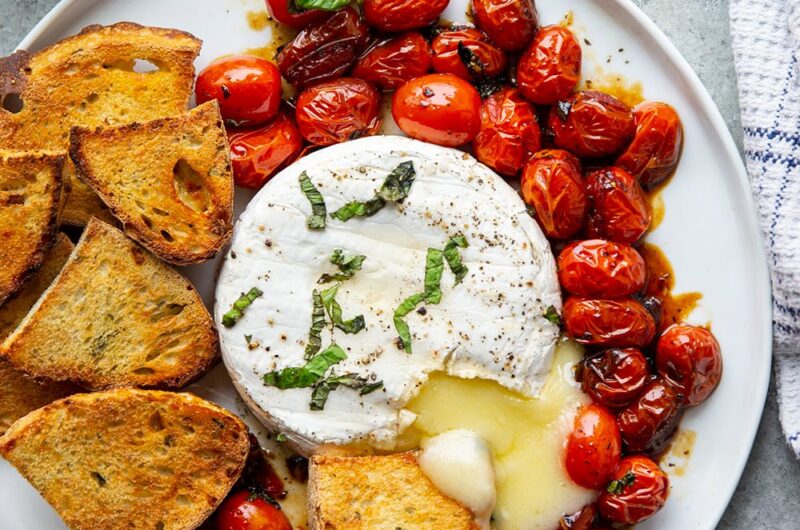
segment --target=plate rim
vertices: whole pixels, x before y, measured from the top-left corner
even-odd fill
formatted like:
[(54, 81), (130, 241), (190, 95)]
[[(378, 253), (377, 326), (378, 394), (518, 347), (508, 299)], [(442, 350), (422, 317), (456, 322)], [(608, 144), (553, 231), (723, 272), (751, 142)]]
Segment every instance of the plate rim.
[[(750, 457), (763, 416), (772, 375), (773, 353), (773, 313), (771, 277), (763, 233), (747, 170), (744, 161), (717, 105), (691, 65), (661, 28), (631, 0), (594, 0), (601, 4), (612, 4), (626, 12), (654, 41), (687, 84), (689, 97), (696, 97), (701, 109), (735, 169), (735, 178), (738, 196), (744, 199), (742, 211), (749, 238), (759, 247), (753, 258), (755, 273), (753, 284), (766, 306), (758, 328), (763, 334), (759, 356), (763, 358), (755, 383), (754, 404), (751, 414), (749, 432), (740, 448), (735, 462), (731, 463), (738, 478), (727, 489), (722, 497), (725, 501), (710, 519), (716, 527), (724, 515), (741, 480)], [(36, 49), (45, 34), (73, 9), (87, 9), (100, 0), (60, 0), (26, 35), (17, 46), (17, 50)]]

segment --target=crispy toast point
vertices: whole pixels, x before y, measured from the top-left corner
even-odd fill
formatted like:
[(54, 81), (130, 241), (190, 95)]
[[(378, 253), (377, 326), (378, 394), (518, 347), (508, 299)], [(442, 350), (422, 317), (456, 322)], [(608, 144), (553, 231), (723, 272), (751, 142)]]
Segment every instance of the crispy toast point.
[(218, 357), (218, 339), (211, 317), (191, 283), (112, 226), (93, 219), (60, 274), (0, 349), (0, 355), (30, 376), (58, 381), (69, 381), (90, 389), (127, 386), (153, 388), (180, 388), (203, 374)]
[(122, 223), (127, 234), (164, 260), (177, 265), (187, 265), (212, 258), (228, 241), (232, 232), (233, 202), (233, 179), (228, 145), (217, 101), (211, 101), (180, 116), (160, 119), (145, 123), (93, 129), (72, 128), (70, 154), (80, 178), (92, 188)]
[(397, 528), (420, 530), (475, 530), (479, 528), (472, 513), (466, 508), (442, 494), (424, 474), (417, 463), (418, 452), (413, 451), (394, 455), (357, 457), (335, 456), (316, 456), (311, 459), (308, 487), (309, 493), (309, 524), (311, 530), (393, 530)]
[[(92, 127), (150, 120), (181, 113), (186, 110), (191, 95), (194, 78), (194, 63), (202, 43), (190, 34), (176, 30), (147, 27), (126, 22), (107, 26), (89, 26), (80, 33), (35, 53), (20, 51), (0, 60), (0, 143), (0, 149), (45, 150), (65, 151), (68, 146), (70, 129), (74, 126)], [(64, 222), (82, 225), (89, 221), (90, 213), (104, 214), (98, 210), (100, 203), (87, 197), (88, 189), (82, 182), (75, 181), (73, 198), (68, 198), (64, 215)]]
[(68, 397), (31, 413), (14, 424), (0, 440), (0, 455), (10, 462), (43, 496), (73, 530), (155, 530), (189, 530), (197, 527), (207, 518), (226, 495), (242, 472), (249, 448), (247, 429), (240, 419), (222, 408), (192, 395), (130, 389), (112, 391)]
[(63, 204), (64, 156), (44, 153), (21, 153), (1, 152), (0, 157), (0, 264), (0, 305), (12, 295), (21, 289), (24, 283), (42, 264), (47, 254), (54, 244), (59, 224), (59, 217)]

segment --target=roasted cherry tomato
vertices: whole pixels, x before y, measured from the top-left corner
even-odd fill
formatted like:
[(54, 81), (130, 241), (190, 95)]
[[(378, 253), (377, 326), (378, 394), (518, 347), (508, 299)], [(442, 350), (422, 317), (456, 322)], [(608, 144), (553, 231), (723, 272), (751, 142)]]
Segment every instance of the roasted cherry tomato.
[(478, 79), (486, 77), (494, 77), (500, 74), (506, 69), (507, 59), (504, 52), (490, 42), (487, 35), (481, 31), (473, 28), (464, 28), (444, 31), (435, 37), (432, 43), (433, 56), (432, 65), (434, 70), (441, 73), (450, 73), (466, 79)]
[(473, 142), (473, 151), (479, 160), (501, 174), (507, 176), (514, 176), (518, 174), (527, 159), (541, 148), (541, 132), (533, 107), (520, 96), (516, 89), (508, 88), (492, 95), (483, 102), (480, 113), (481, 119), (480, 132)]
[(364, 0), (364, 16), (369, 25), (385, 32), (395, 32), (421, 28), (432, 24), (441, 14), (449, 4), (449, 0)]
[(527, 205), (533, 208), (536, 219), (544, 232), (551, 239), (568, 239), (580, 230), (584, 225), (588, 203), (579, 161), (567, 151), (545, 150), (537, 153), (525, 164), (522, 175), (521, 184), (522, 195)]
[(222, 58), (212, 63), (199, 74), (196, 84), (196, 98), (198, 105), (214, 99), (219, 102), (221, 115), (227, 121), (239, 126), (248, 126), (262, 124), (274, 117), (278, 111), (282, 97), (280, 73), (274, 64), (262, 58), (247, 55)]
[(641, 452), (658, 453), (666, 447), (679, 422), (682, 415), (681, 397), (667, 383), (660, 379), (655, 379), (646, 386), (638, 398), (620, 411), (617, 420), (626, 449), (630, 452)]
[(566, 468), (572, 480), (577, 484), (587, 488), (598, 489), (604, 486), (607, 482), (619, 463), (621, 456), (621, 440), (620, 433), (613, 414), (603, 407), (596, 404), (591, 404), (582, 408), (575, 417), (573, 429), (568, 437), (566, 445)]
[(649, 374), (649, 367), (646, 357), (637, 349), (631, 348), (611, 349), (602, 351), (585, 359), (579, 366), (579, 378), (582, 384), (583, 391), (592, 397), (595, 402), (608, 407), (615, 408), (626, 406), (638, 396), (648, 382)]
[(249, 490), (243, 490), (232, 495), (222, 504), (217, 513), (217, 530), (292, 530), (292, 526), (282, 511), (274, 506), (264, 499), (256, 495), (252, 495)]
[(591, 172), (586, 179), (587, 192), (590, 202), (588, 233), (591, 237), (597, 237), (625, 244), (633, 244), (640, 240), (649, 229), (652, 218), (645, 194), (635, 177), (623, 169), (613, 167)]
[(671, 175), (677, 166), (681, 155), (683, 143), (683, 133), (681, 121), (674, 108), (664, 103), (654, 102), (645, 102), (638, 105), (633, 109), (635, 118), (636, 130), (634, 137), (627, 149), (617, 160), (616, 165), (625, 169), (640, 179), (640, 183), (646, 187), (657, 185)]
[(517, 80), (520, 91), (528, 100), (536, 104), (549, 105), (568, 98), (579, 82), (581, 73), (582, 50), (578, 41), (570, 30), (561, 26), (548, 26), (541, 29), (531, 44), (521, 57), (517, 67)]
[(374, 135), (380, 127), (380, 93), (370, 84), (364, 80), (352, 78), (342, 78), (315, 85), (300, 93), (297, 100), (296, 111), (297, 125), (303, 137), (309, 142), (316, 145), (331, 145), (360, 137)]
[(478, 26), (502, 49), (508, 52), (518, 52), (522, 50), (531, 42), (539, 28), (538, 18), (533, 0), (472, 0), (472, 10)]
[(353, 71), (352, 76), (371, 82), (386, 90), (393, 90), (410, 80), (428, 73), (431, 67), (431, 50), (427, 41), (419, 32), (410, 32), (403, 35), (381, 41), (372, 46), (358, 61)]
[(559, 526), (560, 530), (595, 530), (596, 528), (595, 524), (597, 519), (598, 511), (595, 505), (587, 505), (577, 512), (571, 515), (562, 516)]
[(629, 296), (643, 290), (647, 277), (647, 270), (644, 259), (635, 249), (629, 246), (603, 240), (596, 239), (577, 242), (570, 245), (561, 252), (558, 259), (559, 282), (564, 289), (571, 294), (587, 297), (614, 298)]
[(261, 128), (232, 130), (228, 134), (235, 183), (239, 186), (254, 189), (260, 189), (270, 178), (297, 158), (303, 147), (303, 138), (294, 123), (285, 114), (281, 113), (271, 122)]
[(711, 332), (704, 328), (679, 323), (670, 327), (664, 332), (658, 342), (656, 356), (656, 366), (661, 376), (685, 398), (687, 405), (692, 406), (698, 405), (707, 399), (717, 387), (721, 379), (723, 363), (719, 344)]
[(294, 40), (281, 50), (277, 57), (277, 63), (281, 73), (291, 83), (301, 88), (312, 83), (341, 77), (352, 67), (367, 45), (369, 38), (368, 27), (353, 8), (345, 8), (334, 13), (324, 20), (310, 25), (299, 33)]
[(651, 517), (663, 507), (669, 495), (669, 478), (652, 459), (641, 455), (632, 455), (622, 459), (618, 468), (613, 475), (613, 481), (608, 485), (607, 489), (598, 499), (597, 506), (602, 516), (612, 522), (630, 525), (639, 523)]
[(654, 318), (641, 303), (632, 299), (589, 299), (577, 297), (569, 297), (564, 305), (563, 318), (566, 334), (577, 342), (587, 345), (606, 347), (645, 347), (653, 341), (656, 331)]
[(625, 104), (608, 94), (592, 91), (583, 91), (555, 104), (550, 112), (549, 125), (556, 146), (570, 151), (582, 158), (599, 158), (613, 155), (625, 148), (635, 133), (635, 125), (633, 113)]
[(480, 127), (480, 113), (481, 99), (476, 89), (466, 81), (451, 74), (430, 74), (410, 81), (398, 89), (393, 98), (392, 113), (397, 124), (404, 133), (413, 138), (444, 146), (455, 147), (472, 141), (478, 134)]
[(299, 10), (295, 4), (295, 0), (266, 0), (267, 9), (271, 17), (280, 23), (296, 28), (302, 28), (312, 23), (318, 22), (325, 19), (330, 14), (322, 10)]

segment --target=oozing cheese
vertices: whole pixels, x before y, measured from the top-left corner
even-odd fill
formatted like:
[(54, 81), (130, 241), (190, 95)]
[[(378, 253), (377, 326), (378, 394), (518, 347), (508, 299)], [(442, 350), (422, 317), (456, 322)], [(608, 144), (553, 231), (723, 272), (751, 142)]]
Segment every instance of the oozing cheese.
[[(560, 295), (551, 248), (516, 192), (494, 173), (464, 153), (398, 137), (371, 137), (320, 150), (298, 161), (269, 182), (252, 201), (236, 226), (232, 247), (219, 275), (215, 313), (218, 324), (239, 296), (255, 286), (265, 293), (247, 308), (242, 319), (231, 328), (219, 327), (224, 361), (234, 383), (253, 411), (270, 427), (284, 433), (299, 451), (309, 454), (328, 444), (338, 446), (361, 442), (390, 449), (396, 438), (415, 418), (405, 407), (433, 371), (454, 376), (487, 379), (531, 397), (538, 395), (547, 377), (559, 328), (542, 316), (550, 305), (560, 308)], [(310, 411), (311, 388), (281, 390), (263, 385), (264, 373), (302, 364), (311, 324), (312, 294), (322, 273), (336, 272), (329, 259), (335, 249), (367, 256), (361, 271), (341, 285), (337, 298), (346, 319), (363, 314), (367, 328), (352, 336), (327, 326), (322, 335), (323, 347), (335, 342), (345, 350), (349, 358), (334, 367), (336, 374), (355, 373), (372, 381), (384, 381), (382, 389), (364, 396), (343, 386), (332, 392), (323, 411)], [(342, 222), (328, 217), (325, 230), (309, 230), (305, 224), (312, 207), (297, 181), (304, 171), (323, 196), (329, 214), (351, 201), (371, 199), (391, 170), (407, 160), (413, 162), (417, 177), (403, 205), (390, 204), (372, 217)], [(412, 355), (397, 347), (393, 312), (404, 299), (423, 290), (427, 248), (443, 249), (449, 238), (462, 233), (470, 246), (460, 251), (469, 272), (459, 286), (445, 264), (441, 302), (406, 316), (413, 340)]]

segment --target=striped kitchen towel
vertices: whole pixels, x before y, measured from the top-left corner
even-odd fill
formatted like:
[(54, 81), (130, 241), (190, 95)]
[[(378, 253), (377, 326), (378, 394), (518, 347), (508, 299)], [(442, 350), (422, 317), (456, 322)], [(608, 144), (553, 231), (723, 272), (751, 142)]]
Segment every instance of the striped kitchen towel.
[(800, 66), (797, 61), (800, 50), (800, 0), (730, 0), (731, 28), (739, 88), (746, 161), (763, 228), (772, 275), (774, 303), (774, 348), (780, 416), (785, 434), (796, 454), (800, 457)]

